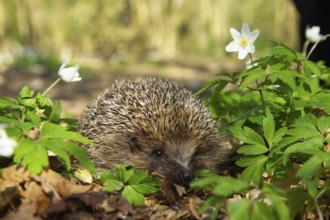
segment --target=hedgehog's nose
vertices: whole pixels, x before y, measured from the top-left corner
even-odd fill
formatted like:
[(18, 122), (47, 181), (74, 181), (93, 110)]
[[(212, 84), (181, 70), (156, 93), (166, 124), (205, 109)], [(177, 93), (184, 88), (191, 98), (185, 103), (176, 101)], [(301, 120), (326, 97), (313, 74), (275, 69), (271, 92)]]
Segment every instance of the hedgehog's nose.
[(179, 180), (183, 182), (184, 183), (190, 182), (192, 180), (193, 176), (192, 171), (188, 170), (181, 170), (178, 175), (179, 176)]

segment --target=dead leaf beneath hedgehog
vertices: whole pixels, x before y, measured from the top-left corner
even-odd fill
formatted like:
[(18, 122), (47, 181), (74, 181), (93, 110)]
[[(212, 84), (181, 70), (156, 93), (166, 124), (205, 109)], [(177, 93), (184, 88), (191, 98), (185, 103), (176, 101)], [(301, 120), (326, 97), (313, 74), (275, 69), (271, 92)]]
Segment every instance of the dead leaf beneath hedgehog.
[(104, 192), (96, 192), (77, 194), (65, 197), (61, 200), (51, 205), (45, 210), (44, 215), (47, 219), (95, 219), (95, 217), (98, 219), (123, 219), (133, 215), (133, 209), (131, 205), (119, 195), (114, 193), (109, 193), (102, 191)]
[(58, 200), (62, 197), (70, 195), (74, 193), (82, 193), (90, 191), (92, 187), (91, 185), (85, 186), (78, 185), (65, 178), (52, 170), (44, 171), (39, 175), (35, 175), (31, 174), (21, 167), (14, 165), (2, 170), (2, 177), (0, 180), (0, 195), (2, 199), (0, 205), (0, 218), (4, 217), (6, 219), (38, 219), (40, 214), (53, 202)]

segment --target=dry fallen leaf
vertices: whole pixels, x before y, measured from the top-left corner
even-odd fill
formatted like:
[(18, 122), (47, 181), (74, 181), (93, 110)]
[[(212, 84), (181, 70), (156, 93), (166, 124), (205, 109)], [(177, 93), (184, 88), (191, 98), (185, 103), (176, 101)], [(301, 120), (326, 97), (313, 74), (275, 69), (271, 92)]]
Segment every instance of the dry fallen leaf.
[(55, 172), (51, 170), (44, 171), (39, 175), (32, 175), (22, 167), (14, 165), (3, 169), (2, 172), (2, 177), (0, 180), (0, 197), (4, 198), (0, 204), (1, 213), (5, 219), (37, 219), (52, 202), (57, 201), (62, 197), (70, 195), (74, 193), (85, 193), (91, 190), (94, 186), (90, 185), (86, 186), (78, 185)]

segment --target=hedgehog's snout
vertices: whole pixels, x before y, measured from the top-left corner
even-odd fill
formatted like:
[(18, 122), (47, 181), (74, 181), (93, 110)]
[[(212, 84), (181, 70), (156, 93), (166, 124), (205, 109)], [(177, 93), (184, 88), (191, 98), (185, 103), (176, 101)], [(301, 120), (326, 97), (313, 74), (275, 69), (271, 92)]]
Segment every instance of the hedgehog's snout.
[(179, 181), (185, 184), (185, 183), (189, 183), (193, 178), (193, 174), (191, 170), (184, 169), (180, 171), (179, 170), (178, 177)]

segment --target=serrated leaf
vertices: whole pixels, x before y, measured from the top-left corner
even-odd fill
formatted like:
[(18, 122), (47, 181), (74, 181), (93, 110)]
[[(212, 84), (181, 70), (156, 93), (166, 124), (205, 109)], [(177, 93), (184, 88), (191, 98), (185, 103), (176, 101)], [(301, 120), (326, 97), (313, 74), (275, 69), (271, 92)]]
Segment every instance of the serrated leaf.
[(249, 220), (250, 218), (250, 203), (248, 200), (244, 199), (240, 199), (229, 203), (227, 207), (227, 211), (231, 220)]
[(130, 186), (129, 185), (125, 187), (122, 193), (123, 197), (131, 204), (136, 205), (144, 205), (145, 201), (143, 194), (139, 193)]
[(329, 114), (330, 112), (330, 101), (329, 103), (330, 97), (330, 92), (328, 91), (322, 91), (314, 95), (309, 99), (307, 104), (305, 105), (308, 107), (310, 107), (324, 109), (325, 112)]
[(109, 192), (118, 191), (122, 189), (124, 185), (122, 182), (114, 179), (107, 179), (105, 183), (104, 184), (103, 190), (104, 188), (104, 190)]
[(115, 169), (118, 176), (120, 180), (124, 183), (126, 183), (131, 176), (132, 176), (134, 172), (134, 168), (130, 165), (124, 165), (118, 164), (120, 165), (116, 165)]
[(19, 96), (19, 100), (20, 99), (32, 98), (34, 94), (34, 90), (32, 90), (27, 86), (23, 86), (19, 93), (18, 98)]
[(204, 85), (203, 86), (195, 95), (199, 95), (201, 94), (212, 87), (220, 83), (222, 81), (218, 80), (212, 80), (208, 82)]
[[(264, 166), (268, 159), (268, 157), (261, 155), (263, 156), (254, 157), (254, 163), (249, 163), (249, 166), (246, 168), (244, 170), (241, 174), (240, 178), (248, 182), (253, 182), (251, 183), (257, 184), (260, 180), (264, 171), (265, 171), (265, 167)], [(240, 165), (238, 164), (245, 164), (241, 162), (244, 161), (244, 158), (243, 158), (236, 162), (236, 163), (239, 167)]]
[(1, 98), (0, 99), (0, 108), (10, 107), (14, 108), (18, 108), (19, 107), (18, 104), (17, 100), (5, 97)]
[(312, 156), (312, 157), (308, 159), (298, 171), (296, 175), (298, 177), (305, 178), (303, 179), (308, 179), (314, 176), (316, 172), (320, 169), (323, 162), (318, 156)]
[(103, 183), (104, 183), (108, 180), (119, 180), (117, 176), (116, 176), (112, 173), (108, 171), (105, 171), (101, 173), (100, 177), (100, 181)]
[(34, 142), (30, 139), (22, 139), (24, 140), (20, 141), (16, 149), (15, 150), (14, 160), (16, 163), (20, 163), (27, 166), (27, 168), (31, 173), (38, 174), (42, 171), (42, 169), (48, 166), (48, 157), (46, 149), (44, 147), (40, 145), (36, 142)]
[(80, 164), (84, 166), (88, 169), (90, 170), (93, 175), (97, 175), (95, 174), (97, 173), (94, 165), (85, 155), (77, 154), (73, 154), (73, 156), (77, 159)]
[(66, 128), (62, 126), (54, 124), (49, 122), (46, 122), (42, 125), (41, 130), (41, 137), (42, 139), (57, 138), (62, 138), (79, 142), (85, 144), (91, 145), (95, 145), (92, 141), (84, 137), (79, 133), (70, 131), (66, 131)]
[(242, 89), (246, 88), (249, 85), (256, 80), (265, 78), (266, 76), (265, 70), (261, 69), (251, 69), (250, 71), (246, 72), (247, 77), (245, 77), (240, 87)]
[(275, 131), (275, 122), (272, 115), (270, 113), (267, 115), (268, 116), (263, 118), (263, 123), (264, 135), (270, 149), (271, 148), (272, 148), (273, 143), (273, 139)]
[(217, 182), (213, 192), (214, 192), (215, 195), (224, 197), (228, 197), (232, 195), (237, 193), (241, 193), (248, 189), (249, 185), (248, 183), (239, 179), (235, 179), (231, 177), (229, 177), (221, 176)]
[(77, 159), (79, 163), (89, 169), (94, 176), (96, 173), (95, 167), (94, 166), (92, 162), (88, 159), (87, 154), (88, 154), (86, 150), (80, 146), (72, 142), (65, 141), (61, 138), (55, 138), (51, 139), (42, 139), (38, 141), (44, 145), (44, 146), (48, 146), (48, 145), (56, 147), (61, 149), (67, 152)]
[(330, 117), (323, 116), (319, 118), (317, 122), (317, 127), (319, 131), (323, 133), (327, 132), (330, 127)]
[(241, 147), (237, 150), (237, 153), (245, 155), (258, 155), (263, 154), (267, 152), (268, 152), (268, 148), (267, 148), (264, 146), (257, 144), (253, 144), (255, 145), (245, 145)]
[(36, 97), (36, 101), (39, 107), (44, 108), (47, 106), (50, 106), (51, 104), (47, 98), (47, 97), (44, 96), (40, 93), (38, 93)]
[(37, 116), (37, 115), (30, 111), (27, 111), (26, 114), (25, 113), (27, 119), (31, 121), (31, 122), (34, 126), (39, 127), (41, 122), (41, 118)]
[(205, 200), (201, 207), (198, 211), (199, 214), (202, 214), (206, 212), (210, 207), (220, 203), (221, 204), (218, 198), (219, 197), (213, 196), (211, 196)]
[(130, 185), (134, 190), (142, 194), (147, 195), (145, 194), (150, 194), (154, 193), (158, 191), (158, 187), (156, 187), (150, 184), (146, 183), (142, 184)]
[(263, 187), (262, 191), (267, 195), (267, 199), (268, 197), (272, 202), (274, 210), (275, 209), (277, 215), (275, 219), (284, 220), (290, 219), (290, 213), (289, 209), (287, 205), (282, 198), (278, 191), (277, 191), (270, 185), (265, 184)]
[(314, 74), (318, 76), (322, 75), (321, 74), (321, 71), (317, 64), (309, 60), (303, 60), (303, 62), (306, 72), (311, 72), (309, 73)]
[(35, 98), (23, 98), (25, 99), (20, 99), (18, 103), (20, 105), (25, 107), (34, 109), (37, 108), (37, 103)]
[(42, 146), (46, 149), (47, 149), (52, 152), (56, 154), (62, 162), (63, 162), (66, 169), (69, 170), (71, 169), (71, 161), (69, 156), (68, 153), (59, 147), (57, 146), (61, 145), (61, 141), (53, 141), (41, 140), (37, 142), (39, 143), (38, 144)]
[(252, 202), (253, 204), (252, 208), (253, 207), (251, 215), (251, 219), (260, 220), (258, 219), (276, 220), (277, 220), (273, 209), (271, 207), (267, 205), (263, 202), (256, 200), (255, 200)]
[(146, 169), (145, 171), (141, 171), (133, 173), (131, 177), (128, 180), (128, 184), (131, 185), (138, 184), (145, 179), (148, 175), (148, 171)]
[(297, 153), (305, 153), (303, 152), (307, 150), (320, 149), (323, 145), (323, 140), (319, 138), (313, 138), (311, 139), (305, 140), (305, 141), (293, 144), (286, 149), (284, 153), (286, 154)]
[(237, 126), (234, 126), (230, 128), (230, 129), (234, 137), (244, 142), (244, 143), (253, 144), (264, 146), (265, 146), (265, 143), (262, 137), (250, 128), (248, 127), (244, 127), (244, 130), (241, 128)]

